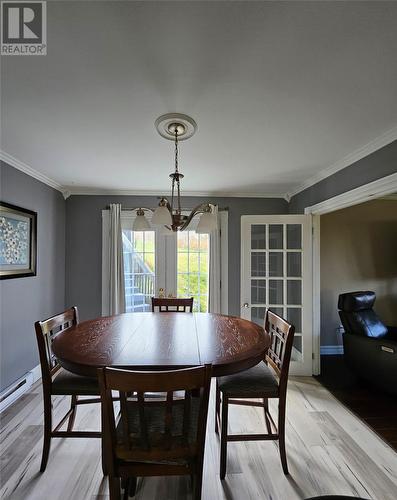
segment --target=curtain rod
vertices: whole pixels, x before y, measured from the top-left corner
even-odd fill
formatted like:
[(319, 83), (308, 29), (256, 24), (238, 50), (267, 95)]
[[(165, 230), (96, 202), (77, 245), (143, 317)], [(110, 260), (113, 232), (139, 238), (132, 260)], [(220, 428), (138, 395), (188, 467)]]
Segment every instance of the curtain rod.
[[(137, 208), (141, 208), (138, 206), (136, 207), (122, 207), (122, 210), (125, 211), (133, 211), (139, 209)], [(229, 211), (229, 207), (228, 206), (224, 207), (219, 207), (218, 205), (218, 210), (221, 211)], [(182, 211), (190, 211), (193, 209), (186, 209), (182, 208)], [(109, 205), (108, 204), (107, 209), (109, 209)], [(144, 208), (146, 208), (145, 206)]]

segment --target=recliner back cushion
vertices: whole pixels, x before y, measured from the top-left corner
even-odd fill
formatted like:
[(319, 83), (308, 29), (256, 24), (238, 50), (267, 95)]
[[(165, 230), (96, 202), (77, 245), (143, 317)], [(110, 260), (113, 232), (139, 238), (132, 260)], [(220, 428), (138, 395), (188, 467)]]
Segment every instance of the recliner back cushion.
[(349, 333), (372, 338), (382, 338), (388, 335), (388, 329), (382, 322), (372, 308), (376, 298), (374, 291), (358, 291), (341, 294), (339, 295), (338, 306), (340, 317), (345, 330)]
[(387, 328), (372, 309), (357, 311), (352, 312), (340, 311), (340, 315), (344, 328), (346, 332), (362, 336), (374, 338), (382, 338), (387, 336), (388, 330)]
[(356, 292), (352, 292), (348, 293), (340, 294), (338, 300), (338, 309), (347, 312), (360, 311), (372, 309), (375, 302), (376, 297), (374, 291), (360, 291)]

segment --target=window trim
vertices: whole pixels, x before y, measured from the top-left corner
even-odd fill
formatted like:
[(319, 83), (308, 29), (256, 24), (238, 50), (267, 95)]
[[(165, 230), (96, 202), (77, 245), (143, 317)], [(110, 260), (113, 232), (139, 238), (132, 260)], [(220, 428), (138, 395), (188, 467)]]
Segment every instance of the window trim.
[[(110, 216), (110, 212), (107, 208), (102, 211), (102, 312), (102, 316), (109, 316), (109, 284), (110, 280), (108, 263), (109, 259)], [(227, 315), (229, 310), (228, 299), (228, 211), (219, 211), (221, 238), (221, 313)], [(167, 274), (171, 275), (168, 280), (173, 276), (175, 281), (173, 287), (176, 292), (177, 251), (172, 249), (176, 246), (176, 234), (162, 237), (159, 239), (164, 241), (164, 245), (160, 245), (156, 254), (156, 271), (162, 269), (159, 265), (160, 259), (164, 262), (169, 252), (174, 252), (175, 257), (171, 262), (172, 269), (164, 266), (164, 272), (160, 275), (156, 272), (156, 290), (161, 287), (164, 288), (167, 280)], [(136, 211), (124, 210), (121, 215), (122, 221), (128, 219), (133, 223), (136, 216)], [(161, 229), (154, 229), (156, 232), (156, 237), (161, 235)], [(191, 228), (196, 228), (197, 220), (192, 222)], [(150, 221), (150, 214), (147, 215)]]
[[(102, 210), (102, 305), (101, 310), (102, 316), (106, 316), (110, 314), (110, 308), (109, 285), (110, 281), (108, 261), (109, 263), (109, 249), (110, 227), (110, 210)], [(164, 266), (158, 265), (161, 261), (165, 262), (166, 254), (166, 243), (163, 238), (159, 237), (162, 229), (152, 228), (155, 232), (155, 243), (156, 247), (155, 258), (155, 290), (157, 290), (161, 287), (165, 287), (165, 281), (166, 279)], [(136, 216), (136, 211), (125, 210), (121, 212), (121, 217), (122, 227), (125, 227), (125, 223), (131, 229)], [(149, 221), (151, 220), (151, 214), (145, 214)]]

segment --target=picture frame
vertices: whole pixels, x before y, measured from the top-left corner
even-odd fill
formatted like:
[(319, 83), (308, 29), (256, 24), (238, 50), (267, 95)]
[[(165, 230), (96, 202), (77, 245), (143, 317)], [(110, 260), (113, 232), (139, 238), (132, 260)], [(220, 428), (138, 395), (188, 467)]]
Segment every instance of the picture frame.
[(36, 276), (37, 260), (37, 213), (33, 211), (4, 202), (0, 202), (0, 279), (9, 279), (23, 277)]

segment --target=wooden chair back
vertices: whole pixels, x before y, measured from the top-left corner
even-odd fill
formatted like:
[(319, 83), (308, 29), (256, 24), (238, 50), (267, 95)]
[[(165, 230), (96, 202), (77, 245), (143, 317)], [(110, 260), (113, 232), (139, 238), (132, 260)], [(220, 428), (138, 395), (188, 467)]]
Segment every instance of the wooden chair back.
[(294, 335), (295, 327), (284, 319), (268, 309), (266, 312), (265, 323), (265, 331), (270, 335), (271, 343), (265, 358), (266, 363), (274, 370), (279, 379), (279, 391), (286, 390), (290, 362)]
[(189, 298), (160, 298), (152, 297), (152, 312), (155, 312), (157, 307), (159, 312), (193, 312), (193, 297)]
[(79, 323), (78, 310), (76, 306), (75, 306), (61, 313), (42, 321), (37, 321), (35, 324), (35, 328), (40, 360), (43, 385), (51, 384), (53, 375), (59, 370), (60, 366), (52, 350), (52, 343), (53, 341), (59, 333)]
[[(106, 434), (105, 445), (106, 461), (111, 472), (115, 469), (117, 461), (141, 462), (141, 467), (145, 467), (145, 461), (158, 463), (162, 460), (170, 461), (184, 459), (195, 462), (203, 460), (209, 395), (211, 376), (211, 364), (198, 367), (180, 370), (149, 372), (124, 370), (109, 368), (98, 369), (98, 377), (101, 393), (104, 428)], [(115, 415), (112, 391), (118, 391), (120, 398), (120, 418), (121, 424), (117, 430), (118, 419)], [(173, 397), (178, 391), (178, 398)]]

